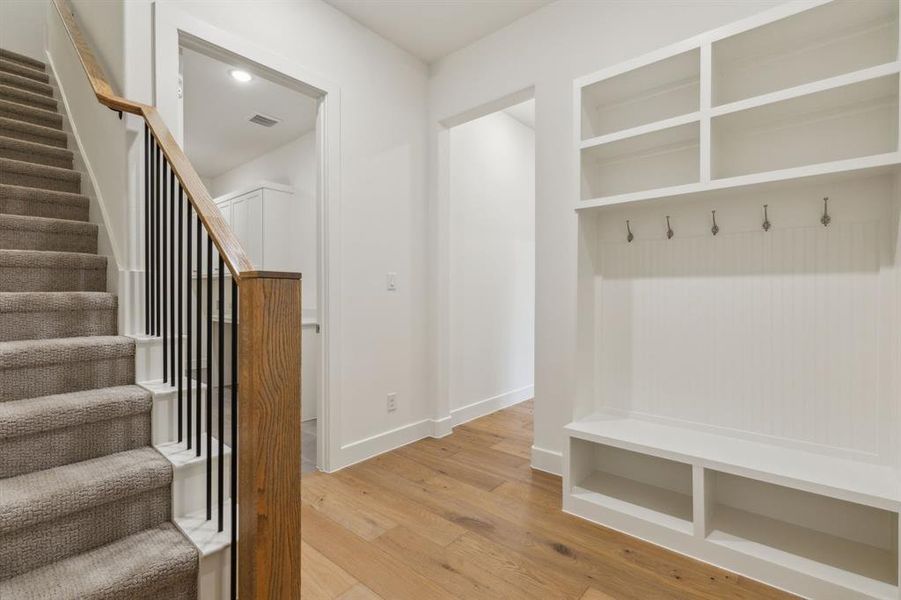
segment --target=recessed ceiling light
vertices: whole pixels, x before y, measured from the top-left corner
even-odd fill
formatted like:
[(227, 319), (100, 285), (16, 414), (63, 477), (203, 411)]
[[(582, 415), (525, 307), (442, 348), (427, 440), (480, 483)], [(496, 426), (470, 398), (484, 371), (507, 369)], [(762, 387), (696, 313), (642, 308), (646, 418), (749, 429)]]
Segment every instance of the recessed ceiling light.
[(252, 77), (249, 72), (242, 70), (238, 69), (234, 69), (229, 72), (233, 79), (237, 80), (238, 82), (245, 83), (251, 81)]

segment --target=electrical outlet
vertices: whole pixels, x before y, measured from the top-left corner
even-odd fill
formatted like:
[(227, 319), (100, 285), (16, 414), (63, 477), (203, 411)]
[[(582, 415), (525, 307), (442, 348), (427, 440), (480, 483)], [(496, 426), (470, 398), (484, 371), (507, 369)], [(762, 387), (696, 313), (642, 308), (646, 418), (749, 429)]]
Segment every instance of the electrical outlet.
[(397, 393), (389, 393), (387, 396), (387, 401), (386, 406), (388, 412), (394, 412), (397, 407)]

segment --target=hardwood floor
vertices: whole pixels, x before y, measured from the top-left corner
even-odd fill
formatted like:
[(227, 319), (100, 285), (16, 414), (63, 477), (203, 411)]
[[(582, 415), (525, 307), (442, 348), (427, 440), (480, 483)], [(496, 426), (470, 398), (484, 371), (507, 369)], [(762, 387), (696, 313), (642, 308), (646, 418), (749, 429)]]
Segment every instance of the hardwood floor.
[(302, 479), (303, 560), (302, 569), (303, 598), (353, 600), (380, 599), (543, 599), (610, 600), (689, 599), (768, 599), (792, 597), (763, 585), (561, 513), (561, 479), (530, 469), (532, 410), (531, 401), (457, 427), (453, 435), (440, 440), (426, 439), (334, 474), (308, 473)]

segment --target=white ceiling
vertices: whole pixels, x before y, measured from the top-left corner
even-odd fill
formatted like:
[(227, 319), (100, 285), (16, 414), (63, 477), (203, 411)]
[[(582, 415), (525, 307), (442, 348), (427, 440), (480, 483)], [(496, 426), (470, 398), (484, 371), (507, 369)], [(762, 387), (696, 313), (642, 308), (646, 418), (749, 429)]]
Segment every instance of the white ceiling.
[(554, 0), (325, 0), (330, 4), (367, 27), (428, 63), (433, 62), (501, 28), (549, 3)]
[(534, 129), (535, 117), (535, 102), (533, 98), (527, 101), (510, 107), (504, 110), (506, 114), (529, 128)]
[[(205, 178), (215, 177), (235, 167), (287, 143), (314, 129), (317, 115), (317, 101), (297, 91), (254, 75), (251, 82), (243, 84), (236, 81), (229, 74), (232, 66), (185, 47), (182, 51), (182, 64), (184, 99), (184, 131), (185, 151), (198, 173)], [(257, 113), (280, 119), (279, 123), (269, 129), (249, 122), (247, 118)]]

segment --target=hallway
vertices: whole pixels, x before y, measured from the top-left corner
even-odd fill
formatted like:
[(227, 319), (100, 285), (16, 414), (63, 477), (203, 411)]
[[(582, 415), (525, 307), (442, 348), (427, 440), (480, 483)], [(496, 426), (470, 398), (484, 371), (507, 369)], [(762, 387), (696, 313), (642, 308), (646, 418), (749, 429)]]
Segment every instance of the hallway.
[(533, 411), (531, 400), (458, 427), (452, 435), (440, 440), (426, 439), (333, 474), (309, 473), (303, 477), (303, 593), (305, 599), (503, 599), (510, 598), (612, 600), (751, 598), (785, 598), (789, 595), (560, 512), (560, 479), (529, 468)]

